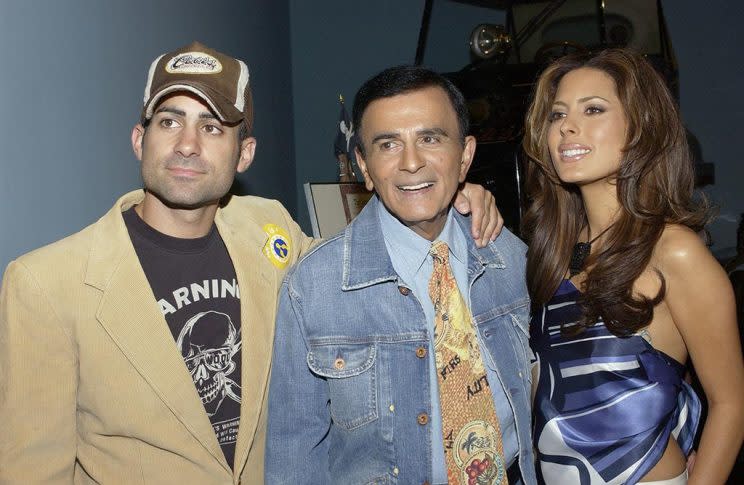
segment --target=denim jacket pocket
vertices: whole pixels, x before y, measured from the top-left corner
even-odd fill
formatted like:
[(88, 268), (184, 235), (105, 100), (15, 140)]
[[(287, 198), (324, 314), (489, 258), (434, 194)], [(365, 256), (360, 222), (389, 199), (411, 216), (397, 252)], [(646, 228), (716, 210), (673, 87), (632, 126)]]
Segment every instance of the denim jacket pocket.
[(352, 430), (377, 419), (376, 361), (377, 347), (373, 344), (311, 344), (307, 359), (310, 369), (316, 374), (325, 378), (329, 387), (331, 417), (336, 424), (348, 430)]
[(525, 391), (527, 396), (531, 396), (532, 380), (532, 365), (535, 360), (534, 354), (529, 344), (529, 331), (523, 327), (520, 323), (516, 321), (517, 317), (512, 315), (512, 321), (517, 329), (516, 333), (518, 342), (515, 344), (515, 348), (522, 352), (525, 357), (523, 364), (523, 373), (525, 385)]
[(529, 344), (529, 328), (530, 316), (527, 308), (519, 308), (510, 314), (512, 323), (516, 329), (519, 342), (514, 345), (522, 351), (529, 369), (531, 367), (531, 363), (535, 360), (534, 354)]
[[(534, 355), (529, 345), (529, 334), (528, 330), (529, 320), (529, 305), (520, 305), (511, 308), (495, 317), (490, 319), (485, 319), (478, 326), (481, 331), (492, 360), (495, 364), (499, 355), (503, 356), (508, 354), (503, 354), (504, 348), (499, 346), (505, 344), (504, 337), (508, 341), (516, 359), (512, 364), (519, 375), (529, 396), (529, 390), (531, 386), (531, 375), (530, 368)], [(501, 343), (491, 340), (493, 339), (501, 339)]]

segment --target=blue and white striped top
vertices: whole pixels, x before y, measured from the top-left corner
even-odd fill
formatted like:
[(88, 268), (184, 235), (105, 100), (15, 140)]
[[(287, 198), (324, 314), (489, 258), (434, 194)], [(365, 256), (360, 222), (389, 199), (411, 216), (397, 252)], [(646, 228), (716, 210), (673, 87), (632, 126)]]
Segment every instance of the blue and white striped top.
[(531, 328), (531, 344), (538, 360), (539, 376), (534, 405), (536, 417), (534, 439), (538, 463), (538, 475), (547, 484), (635, 484), (661, 459), (671, 434), (686, 455), (690, 452), (700, 416), (700, 401), (692, 389), (683, 379), (685, 369), (679, 362), (651, 346), (641, 335), (619, 338), (610, 333), (601, 321), (575, 336), (561, 335), (561, 325), (569, 325), (580, 319), (580, 309), (576, 301), (580, 294), (570, 281), (564, 280), (551, 300), (538, 315), (534, 315)]

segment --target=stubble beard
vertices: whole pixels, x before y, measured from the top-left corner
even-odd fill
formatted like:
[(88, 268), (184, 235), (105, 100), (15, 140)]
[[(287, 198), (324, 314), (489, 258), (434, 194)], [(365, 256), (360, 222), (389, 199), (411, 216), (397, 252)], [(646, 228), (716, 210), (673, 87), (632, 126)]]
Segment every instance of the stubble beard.
[[(165, 206), (172, 209), (192, 210), (216, 204), (228, 193), (234, 180), (234, 176), (227, 180), (218, 179), (216, 174), (212, 173), (210, 178), (209, 164), (199, 159), (187, 159), (179, 157), (175, 157), (164, 161), (154, 170), (145, 170), (143, 164), (142, 177), (143, 185), (146, 192), (153, 195)], [(201, 180), (188, 180), (184, 177), (180, 178), (168, 174), (167, 169), (174, 166), (204, 171), (204, 175), (200, 176)], [(234, 169), (237, 165), (237, 158), (232, 165), (230, 173), (235, 173)]]

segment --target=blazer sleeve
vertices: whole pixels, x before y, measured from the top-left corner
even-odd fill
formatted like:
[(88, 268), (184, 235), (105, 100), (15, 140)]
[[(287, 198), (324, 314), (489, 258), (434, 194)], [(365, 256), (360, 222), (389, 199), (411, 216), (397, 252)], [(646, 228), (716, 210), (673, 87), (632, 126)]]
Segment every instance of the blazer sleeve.
[(31, 272), (21, 263), (17, 261), (10, 264), (4, 276), (0, 293), (0, 414), (2, 421), (0, 436), (0, 484), (11, 483), (72, 483), (76, 453), (76, 417), (77, 361), (71, 336), (64, 331), (52, 305)]

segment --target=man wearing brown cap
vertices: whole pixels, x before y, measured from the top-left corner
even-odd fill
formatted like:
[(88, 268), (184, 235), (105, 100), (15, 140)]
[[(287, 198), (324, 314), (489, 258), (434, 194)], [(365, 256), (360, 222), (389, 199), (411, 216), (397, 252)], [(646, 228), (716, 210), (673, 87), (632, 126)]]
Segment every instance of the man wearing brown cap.
[[(0, 299), (0, 483), (143, 483), (163, 484), (262, 483), (267, 392), (277, 292), (285, 272), (312, 243), (279, 202), (255, 197), (226, 196), (236, 173), (245, 171), (253, 160), (256, 142), (252, 137), (253, 113), (248, 70), (245, 63), (195, 43), (157, 58), (149, 70), (141, 122), (132, 131), (132, 147), (140, 162), (144, 188), (124, 195), (99, 221), (71, 236), (23, 256), (7, 266)], [(492, 232), (493, 214), (481, 232)]]

